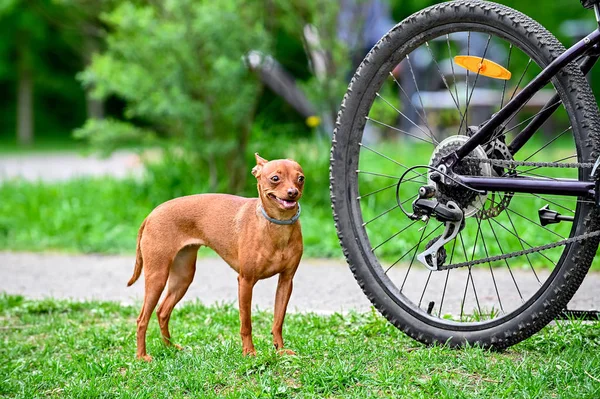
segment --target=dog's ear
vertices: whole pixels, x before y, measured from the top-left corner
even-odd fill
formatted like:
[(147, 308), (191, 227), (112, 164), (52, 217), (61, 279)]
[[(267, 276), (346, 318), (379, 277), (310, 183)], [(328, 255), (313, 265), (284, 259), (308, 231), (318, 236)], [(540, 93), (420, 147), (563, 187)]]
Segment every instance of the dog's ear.
[(252, 173), (257, 179), (260, 175), (263, 167), (268, 161), (264, 158), (260, 157), (258, 153), (255, 153), (256, 162), (256, 166), (252, 168)]

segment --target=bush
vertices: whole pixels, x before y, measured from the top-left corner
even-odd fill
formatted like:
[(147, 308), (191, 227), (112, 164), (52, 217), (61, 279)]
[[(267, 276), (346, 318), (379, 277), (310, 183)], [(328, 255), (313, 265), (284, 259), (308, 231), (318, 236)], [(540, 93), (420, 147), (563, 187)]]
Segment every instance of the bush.
[(261, 86), (243, 64), (243, 55), (250, 49), (264, 49), (270, 41), (263, 28), (261, 4), (252, 1), (234, 0), (214, 2), (195, 0), (179, 0), (138, 4), (125, 1), (102, 18), (111, 30), (107, 38), (107, 49), (103, 54), (95, 56), (90, 67), (79, 75), (84, 84), (94, 88), (94, 95), (101, 98), (116, 96), (126, 101), (125, 122), (110, 120), (89, 122), (76, 132), (77, 137), (88, 138), (99, 147), (110, 150), (122, 141), (146, 140), (150, 137), (175, 138), (176, 147), (170, 142), (163, 147), (169, 161), (179, 156), (191, 169), (202, 175), (212, 191), (223, 189), (236, 192), (244, 186), (245, 167), (244, 158)]

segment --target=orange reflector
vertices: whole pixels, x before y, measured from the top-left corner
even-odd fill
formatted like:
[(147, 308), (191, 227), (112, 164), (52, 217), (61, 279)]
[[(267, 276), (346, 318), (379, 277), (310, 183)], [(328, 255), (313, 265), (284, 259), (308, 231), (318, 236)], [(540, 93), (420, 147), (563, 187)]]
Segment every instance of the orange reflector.
[(454, 61), (456, 64), (468, 70), (479, 74), (485, 76), (496, 79), (509, 80), (511, 77), (511, 72), (495, 62), (476, 56), (455, 56)]

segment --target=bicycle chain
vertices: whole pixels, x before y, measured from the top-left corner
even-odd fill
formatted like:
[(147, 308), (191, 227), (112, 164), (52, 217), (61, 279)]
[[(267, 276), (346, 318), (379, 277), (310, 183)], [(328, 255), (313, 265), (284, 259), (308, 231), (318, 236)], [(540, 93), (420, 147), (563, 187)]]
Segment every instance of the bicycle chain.
[(492, 165), (506, 167), (528, 166), (539, 167), (573, 168), (593, 168), (594, 163), (571, 163), (549, 162), (541, 162), (519, 161), (510, 160), (488, 159), (483, 159), (475, 157), (466, 157), (462, 159), (472, 162), (488, 163)]
[(464, 267), (466, 266), (470, 267), (479, 264), (512, 258), (533, 253), (535, 253), (576, 242), (582, 241), (589, 238), (600, 236), (600, 230), (593, 232), (584, 234), (579, 236), (573, 237), (552, 243), (519, 251), (501, 255), (469, 261), (438, 267), (439, 271)]
[[(498, 261), (539, 252), (580, 241), (600, 236), (600, 230), (584, 234), (548, 244), (510, 253), (474, 260), (444, 266), (444, 265), (438, 267), (439, 271), (465, 267), (471, 267), (479, 264)], [(506, 167), (528, 166), (537, 167), (579, 168), (591, 168), (595, 165), (592, 163), (569, 163), (547, 162), (534, 162), (507, 160), (491, 159), (484, 159), (473, 157), (465, 157), (464, 159), (470, 162), (479, 162), (488, 163), (492, 165)]]

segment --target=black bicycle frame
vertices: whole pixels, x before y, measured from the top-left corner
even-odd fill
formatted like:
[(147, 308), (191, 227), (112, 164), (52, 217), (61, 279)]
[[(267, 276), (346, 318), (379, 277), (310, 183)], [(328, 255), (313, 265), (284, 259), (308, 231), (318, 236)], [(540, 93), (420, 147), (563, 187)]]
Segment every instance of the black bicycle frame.
[[(580, 66), (584, 74), (588, 72), (598, 59), (598, 52), (590, 53), (600, 41), (600, 28), (590, 34), (574, 45), (553, 61), (520, 92), (486, 123), (455, 152), (443, 158), (442, 162), (449, 170), (478, 146), (490, 140), (498, 128), (505, 128), (501, 125), (518, 111), (564, 67), (569, 63), (589, 53), (588, 57)], [(496, 178), (490, 177), (475, 177), (455, 174), (451, 176), (464, 184), (477, 190), (515, 192), (527, 192), (537, 194), (549, 194), (569, 196), (595, 196), (594, 182), (585, 182), (567, 179), (546, 179), (519, 177)], [(558, 95), (551, 99), (537, 116), (510, 143), (509, 148), (513, 154), (520, 149), (541, 125), (558, 107)]]

